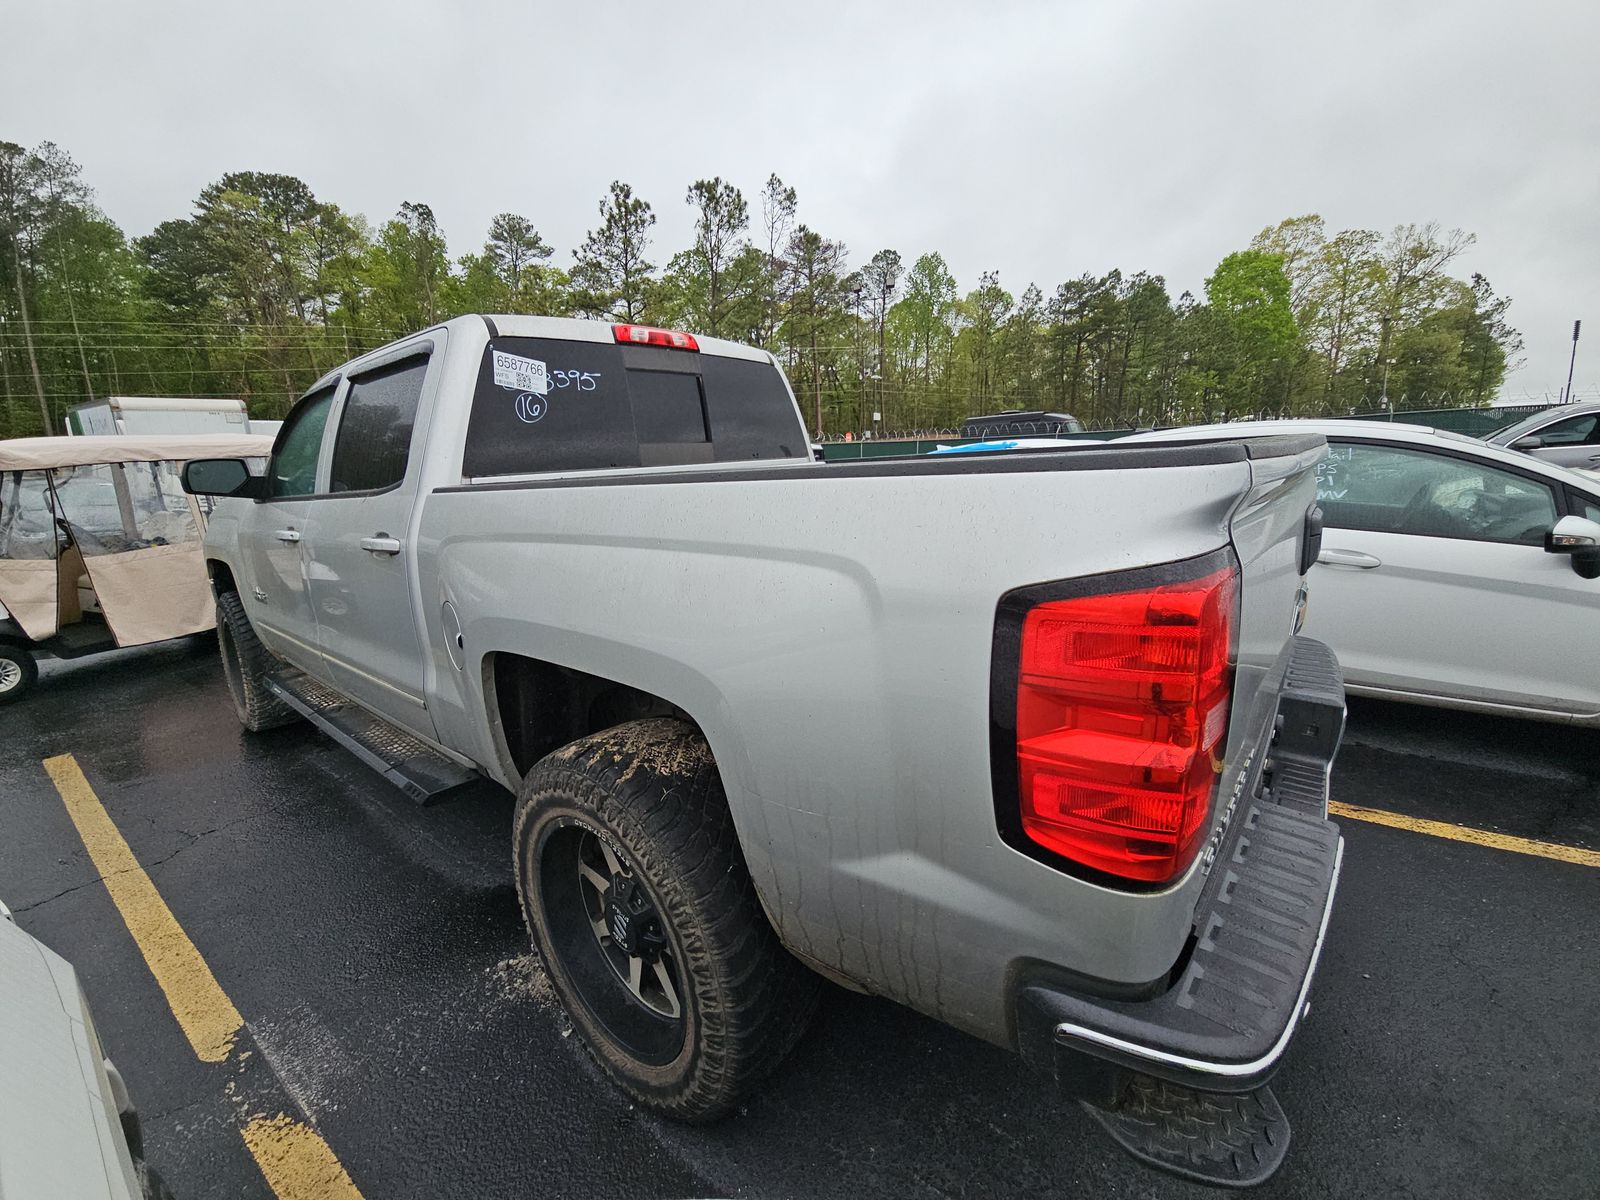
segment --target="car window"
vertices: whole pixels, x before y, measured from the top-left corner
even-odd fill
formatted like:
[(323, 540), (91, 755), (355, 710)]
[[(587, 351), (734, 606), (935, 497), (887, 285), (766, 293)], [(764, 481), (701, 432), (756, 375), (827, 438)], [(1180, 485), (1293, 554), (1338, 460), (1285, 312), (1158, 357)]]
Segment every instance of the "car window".
[(1318, 495), (1327, 526), (1439, 537), (1538, 545), (1557, 518), (1554, 489), (1536, 480), (1474, 460), (1425, 451), (1336, 441), (1318, 470)]
[(268, 469), (269, 492), (272, 497), (292, 497), (310, 495), (315, 491), (317, 470), (324, 431), (335, 390), (333, 385), (305, 397), (289, 415), (276, 443)]
[(684, 465), (809, 456), (809, 447), (781, 373), (769, 362), (663, 348), (507, 336), (495, 339), (484, 353), (466, 435), (464, 475), (486, 476), (531, 472)]
[(405, 477), (418, 404), (429, 361), (426, 356), (407, 359), (353, 378), (345, 401), (334, 446), (329, 488), (332, 493), (381, 490), (398, 485)]
[(1591, 413), (1564, 419), (1542, 429), (1537, 434), (1547, 446), (1600, 444), (1600, 414)]

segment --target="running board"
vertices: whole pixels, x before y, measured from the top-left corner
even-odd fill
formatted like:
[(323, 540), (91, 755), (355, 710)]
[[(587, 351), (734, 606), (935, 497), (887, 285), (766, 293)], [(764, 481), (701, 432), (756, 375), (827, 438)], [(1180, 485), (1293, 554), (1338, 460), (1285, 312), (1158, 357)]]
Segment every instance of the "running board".
[(294, 668), (289, 668), (266, 680), (275, 695), (415, 801), (424, 805), (438, 801), (448, 793), (481, 777), (474, 771), (459, 764)]

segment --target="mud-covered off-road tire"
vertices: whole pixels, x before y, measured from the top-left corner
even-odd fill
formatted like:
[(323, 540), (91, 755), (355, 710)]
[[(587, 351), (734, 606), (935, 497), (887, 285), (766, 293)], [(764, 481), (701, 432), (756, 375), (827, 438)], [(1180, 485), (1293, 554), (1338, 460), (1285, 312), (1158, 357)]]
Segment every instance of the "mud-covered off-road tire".
[(0, 643), (0, 684), (0, 706), (19, 700), (34, 687), (38, 676), (37, 664), (31, 653), (23, 647), (7, 643)]
[(256, 636), (237, 593), (228, 591), (217, 596), (217, 637), (224, 674), (240, 722), (249, 731), (258, 732), (292, 723), (300, 718), (297, 713), (274, 694), (265, 681), (277, 661)]
[[(783, 949), (762, 910), (735, 834), (721, 781), (705, 738), (692, 725), (670, 717), (634, 721), (572, 743), (539, 761), (523, 780), (514, 827), (514, 855), (519, 894), (536, 951), (579, 1036), (602, 1069), (639, 1105), (673, 1119), (698, 1122), (716, 1119), (781, 1062), (805, 1029), (816, 1007), (820, 980)], [(663, 927), (678, 984), (681, 1046), (651, 1036), (652, 1052), (640, 1051), (599, 1014), (623, 1002), (602, 991), (608, 981), (629, 1003), (635, 1000), (620, 977), (606, 978), (599, 932), (573, 928), (562, 888), (580, 886), (564, 864), (573, 839), (603, 839), (648, 894), (657, 930)], [(660, 1032), (668, 1018), (656, 1016), (651, 1029)]]

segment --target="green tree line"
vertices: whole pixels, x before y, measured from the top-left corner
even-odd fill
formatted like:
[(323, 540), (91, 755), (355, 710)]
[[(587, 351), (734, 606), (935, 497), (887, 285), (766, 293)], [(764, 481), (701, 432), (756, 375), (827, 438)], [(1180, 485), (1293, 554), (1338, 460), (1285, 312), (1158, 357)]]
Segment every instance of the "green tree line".
[(241, 396), (256, 417), (280, 417), (312, 379), (344, 359), (461, 312), (533, 313), (652, 323), (766, 346), (784, 362), (809, 423), (824, 433), (952, 428), (969, 414), (1021, 408), (1072, 412), (1092, 428), (1172, 425), (1253, 415), (1306, 415), (1480, 404), (1493, 397), (1522, 346), (1503, 299), (1480, 274), (1460, 279), (1450, 269), (1474, 237), (1429, 223), (1330, 232), (1318, 215), (1289, 218), (1221, 259), (1200, 295), (1172, 296), (1162, 275), (1113, 269), (1014, 293), (990, 270), (964, 293), (941, 255), (883, 249), (853, 264), (845, 246), (801, 221), (797, 192), (774, 174), (753, 198), (720, 177), (693, 181), (682, 196), (693, 217), (693, 242), (669, 255), (655, 243), (656, 210), (625, 182), (612, 182), (581, 245), (560, 258), (527, 215), (495, 215), (478, 250), (454, 256), (429, 205), (409, 200), (379, 226), (320, 197), (293, 175), (232, 172), (201, 190), (191, 211), (131, 240), (97, 205), (78, 165), (57, 145), (0, 145), (0, 436), (58, 432), (71, 405), (108, 395)]

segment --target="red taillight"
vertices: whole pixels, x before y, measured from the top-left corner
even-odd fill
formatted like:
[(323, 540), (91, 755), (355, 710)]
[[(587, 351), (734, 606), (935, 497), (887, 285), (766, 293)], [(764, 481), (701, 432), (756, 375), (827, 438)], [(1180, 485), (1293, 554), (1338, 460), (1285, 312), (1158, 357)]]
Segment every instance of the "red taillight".
[(698, 351), (698, 344), (694, 336), (686, 332), (629, 324), (613, 324), (614, 338), (618, 343), (656, 346), (694, 351)]
[(1230, 567), (1192, 581), (1164, 584), (1143, 590), (1042, 602), (1028, 611), (1023, 624), (1017, 693), (1016, 733), (1022, 829), (1028, 838), (1042, 847), (1108, 874), (1149, 882), (1170, 881), (1188, 867), (1204, 836), (1223, 756), (1232, 686), (1232, 656), (1237, 618), (1237, 570)]

